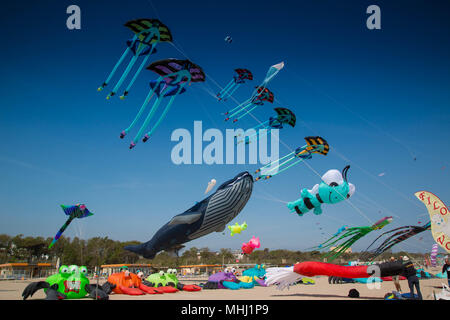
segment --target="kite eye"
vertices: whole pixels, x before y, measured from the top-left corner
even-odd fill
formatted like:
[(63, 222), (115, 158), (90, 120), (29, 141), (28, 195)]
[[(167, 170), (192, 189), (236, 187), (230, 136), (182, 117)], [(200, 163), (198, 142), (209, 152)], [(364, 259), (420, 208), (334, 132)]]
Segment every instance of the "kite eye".
[(175, 276), (177, 274), (177, 270), (176, 269), (172, 269), (172, 272)]
[(68, 266), (64, 265), (60, 267), (60, 273), (68, 273), (69, 271), (69, 270)]
[(159, 272), (160, 276), (164, 276), (164, 271), (161, 271)]
[(233, 267), (231, 270), (232, 273), (235, 273), (236, 271), (235, 267), (234, 269)]
[(69, 268), (69, 273), (73, 273), (71, 274), (77, 273), (79, 269), (78, 266), (74, 265), (71, 265)]
[(79, 270), (81, 271), (79, 272), (85, 275), (87, 275), (87, 267), (85, 266), (81, 266)]
[(338, 183), (334, 182), (332, 182), (328, 185), (331, 187), (335, 187), (338, 186)]

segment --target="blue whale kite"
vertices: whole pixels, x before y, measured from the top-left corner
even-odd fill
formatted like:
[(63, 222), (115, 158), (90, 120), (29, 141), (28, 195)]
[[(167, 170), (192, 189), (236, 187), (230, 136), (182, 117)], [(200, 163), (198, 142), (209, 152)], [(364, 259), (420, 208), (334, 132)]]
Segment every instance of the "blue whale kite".
[(225, 226), (239, 214), (250, 198), (253, 187), (253, 177), (247, 172), (242, 172), (232, 179), (227, 181), (218, 187), (217, 191), (192, 207), (183, 213), (175, 216), (171, 220), (158, 230), (151, 240), (143, 244), (126, 246), (124, 249), (141, 255), (145, 258), (152, 259), (162, 250), (176, 253), (181, 248), (180, 245), (213, 232), (223, 232)]

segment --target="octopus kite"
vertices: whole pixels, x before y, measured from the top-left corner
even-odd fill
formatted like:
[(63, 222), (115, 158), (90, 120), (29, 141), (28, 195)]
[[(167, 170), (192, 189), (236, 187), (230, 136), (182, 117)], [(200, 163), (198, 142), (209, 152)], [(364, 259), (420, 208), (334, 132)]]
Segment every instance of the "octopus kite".
[(225, 101), (234, 94), (234, 93), (241, 85), (245, 83), (245, 80), (253, 80), (253, 76), (251, 72), (247, 69), (239, 68), (235, 70), (236, 74), (233, 78), (217, 95), (218, 100), (222, 100)]
[(142, 70), (151, 54), (156, 53), (156, 45), (160, 42), (172, 42), (172, 36), (168, 27), (156, 19), (139, 19), (129, 21), (124, 25), (134, 33), (133, 38), (127, 42), (127, 48), (122, 55), (105, 81), (97, 90), (102, 91), (107, 86), (117, 70), (129, 53), (132, 53), (132, 57), (117, 83), (110, 93), (108, 94), (107, 99), (115, 95), (133, 67), (140, 57), (144, 56), (140, 65), (120, 98), (123, 99), (127, 96), (131, 88), (139, 74)]
[(264, 101), (265, 102), (273, 103), (274, 99), (274, 95), (269, 89), (262, 87), (256, 87), (256, 95), (250, 99), (245, 101), (236, 107), (232, 109), (225, 113), (228, 117), (224, 120), (227, 121), (233, 118), (233, 122), (237, 122), (237, 121), (245, 116), (258, 107), (264, 105)]
[[(393, 221), (392, 217), (386, 217), (381, 219), (375, 223), (371, 226), (355, 227), (346, 227), (339, 230), (332, 238), (312, 249), (332, 249), (323, 256), (327, 258), (327, 261), (332, 261), (341, 255), (357, 241), (371, 232), (375, 230), (381, 229)], [(342, 239), (344, 241), (339, 243)]]
[[(418, 234), (431, 229), (431, 222), (429, 222), (423, 226), (404, 226), (385, 232), (376, 238), (362, 254), (361, 259), (370, 261), (374, 259), (383, 253), (399, 243), (404, 241)], [(370, 250), (371, 247), (381, 238), (386, 236), (386, 238), (376, 249)]]
[[(129, 147), (131, 150), (141, 138), (144, 143), (149, 139), (161, 122), (165, 117), (174, 101), (177, 95), (184, 93), (187, 90), (184, 88), (192, 83), (205, 81), (205, 75), (202, 69), (197, 65), (188, 60), (171, 59), (157, 61), (149, 65), (147, 69), (159, 74), (159, 78), (150, 82), (151, 89), (146, 98), (137, 115), (128, 128), (121, 132), (120, 137), (122, 140), (136, 124), (143, 114), (152, 97), (156, 94), (157, 98), (139, 130)], [(144, 133), (152, 118), (157, 110), (163, 99), (170, 97), (168, 102), (159, 118), (150, 131), (145, 134)]]
[(296, 121), (296, 117), (294, 113), (290, 110), (286, 108), (274, 108), (275, 112), (277, 113), (277, 117), (270, 117), (268, 121), (263, 122), (256, 126), (248, 130), (255, 130), (256, 132), (248, 136), (246, 136), (244, 140), (238, 141), (238, 143), (245, 142), (247, 144), (251, 143), (253, 138), (262, 136), (268, 133), (273, 129), (283, 129), (283, 125), (286, 124), (292, 127), (295, 127)]
[(286, 170), (299, 163), (312, 158), (312, 153), (318, 154), (327, 155), (329, 151), (329, 146), (326, 140), (321, 137), (317, 136), (304, 137), (307, 144), (305, 146), (299, 147), (294, 151), (279, 159), (275, 160), (255, 171), (255, 174), (260, 174), (255, 179), (255, 181), (262, 180), (266, 180), (281, 173)]

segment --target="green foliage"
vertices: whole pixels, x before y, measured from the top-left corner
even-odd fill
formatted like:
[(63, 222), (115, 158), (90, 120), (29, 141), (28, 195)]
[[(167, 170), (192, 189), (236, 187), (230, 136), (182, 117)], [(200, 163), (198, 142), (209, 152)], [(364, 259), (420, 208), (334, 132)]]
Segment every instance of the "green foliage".
[[(72, 265), (70, 264), (85, 265), (91, 268), (105, 264), (133, 264), (137, 263), (150, 264), (156, 267), (169, 267), (176, 268), (182, 265), (216, 264), (220, 265), (234, 263), (236, 258), (229, 249), (221, 249), (217, 252), (213, 252), (208, 248), (198, 248), (194, 247), (184, 250), (178, 257), (167, 252), (161, 252), (152, 260), (141, 258), (136, 254), (123, 249), (124, 246), (140, 244), (136, 241), (121, 242), (104, 237), (96, 237), (85, 240), (76, 237), (72, 239), (62, 236), (51, 249), (47, 249), (53, 238), (33, 237), (25, 237), (21, 234), (14, 236), (0, 234), (0, 263), (21, 262), (49, 262), (55, 264), (59, 257), (61, 264)], [(305, 252), (280, 249), (272, 250), (266, 249), (256, 250), (251, 254), (244, 257), (240, 262), (245, 263), (280, 265), (291, 265), (298, 262), (307, 261), (323, 261), (323, 253), (319, 251), (311, 251)], [(394, 253), (387, 251), (376, 260), (387, 260), (392, 256), (397, 257), (406, 255), (418, 261), (423, 260), (423, 254), (402, 252)], [(341, 260), (335, 260), (336, 264), (359, 259), (360, 253), (354, 252), (341, 255)]]

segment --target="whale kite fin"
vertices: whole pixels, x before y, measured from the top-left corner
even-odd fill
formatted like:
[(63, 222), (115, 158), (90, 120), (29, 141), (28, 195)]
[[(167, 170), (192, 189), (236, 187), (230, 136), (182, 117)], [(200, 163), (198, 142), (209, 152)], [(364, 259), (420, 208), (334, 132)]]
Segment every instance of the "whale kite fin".
[(176, 216), (169, 222), (169, 225), (188, 224), (191, 224), (197, 221), (202, 215), (202, 213), (195, 212), (195, 213), (188, 214), (184, 214)]

